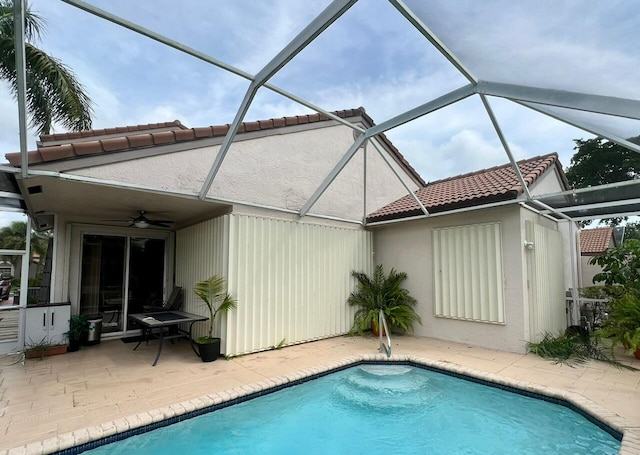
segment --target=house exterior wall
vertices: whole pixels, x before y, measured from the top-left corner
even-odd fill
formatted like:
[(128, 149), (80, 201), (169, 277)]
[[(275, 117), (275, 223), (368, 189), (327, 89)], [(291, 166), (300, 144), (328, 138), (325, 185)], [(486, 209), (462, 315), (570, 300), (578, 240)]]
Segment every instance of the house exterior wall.
[(528, 302), (528, 311), (524, 314), (529, 316), (529, 332), (526, 337), (526, 341), (539, 342), (547, 332), (553, 334), (561, 333), (568, 325), (566, 310), (566, 295), (562, 271), (563, 261), (562, 236), (558, 230), (546, 227), (532, 220), (526, 220), (524, 224), (528, 239), (532, 242), (532, 247), (524, 249), (527, 271), (527, 280)]
[(533, 196), (537, 196), (559, 192), (566, 190), (561, 183), (562, 180), (555, 166), (552, 166), (529, 187), (529, 191)]
[[(233, 202), (244, 202), (291, 210), (300, 210), (353, 143), (353, 129), (330, 121), (303, 127), (280, 128), (270, 134), (242, 140), (242, 135), (232, 144), (208, 194), (212, 198), (219, 198)], [(355, 220), (360, 220), (368, 213), (405, 195), (406, 190), (372, 146), (367, 145), (366, 172), (364, 150), (359, 150), (325, 193), (311, 209), (309, 213)], [(75, 170), (74, 174), (103, 179), (193, 193), (198, 193), (221, 146), (213, 144), (205, 147)], [(401, 173), (412, 191), (418, 188), (397, 162), (390, 158), (394, 168)], [(363, 184), (366, 175), (368, 183), (366, 193), (367, 203), (365, 208)]]
[[(580, 287), (587, 287), (597, 285), (603, 285), (605, 282), (598, 282), (594, 283), (593, 279), (595, 275), (602, 272), (602, 267), (596, 264), (589, 264), (590, 260), (595, 256), (593, 255), (586, 254), (580, 256)], [(615, 241), (612, 235), (610, 239), (607, 249), (611, 249), (616, 247)]]
[[(184, 296), (183, 310), (188, 312), (208, 316), (207, 306), (196, 298), (193, 289), (196, 283), (213, 275), (218, 275), (227, 279), (229, 247), (229, 225), (230, 215), (225, 215), (176, 231), (176, 240), (175, 285), (183, 288)], [(209, 323), (196, 323), (193, 328), (193, 338), (208, 334)], [(221, 322), (226, 318), (222, 315), (217, 322), (215, 329), (222, 339), (222, 352), (224, 352), (224, 341), (226, 337), (225, 325)]]
[[(523, 305), (524, 309), (525, 331), (525, 336), (524, 340), (533, 341), (535, 334), (531, 332), (535, 327), (530, 319), (530, 315), (537, 313), (535, 298), (534, 287), (526, 285), (528, 280), (535, 280), (535, 268), (536, 264), (532, 259), (536, 258), (529, 253), (532, 253), (524, 248), (524, 241), (534, 242), (534, 254), (537, 241), (533, 232), (527, 232), (527, 223), (533, 224), (534, 226), (559, 231), (562, 237), (563, 248), (559, 255), (555, 258), (559, 263), (554, 265), (553, 270), (565, 270), (561, 274), (564, 278), (563, 282), (565, 291), (571, 286), (571, 269), (567, 274), (566, 265), (569, 254), (568, 248), (565, 244), (568, 240), (567, 223), (557, 222), (546, 217), (529, 210), (522, 210), (520, 214), (521, 219), (520, 242), (524, 256), (525, 265), (522, 270), (522, 279), (525, 287), (523, 291), (524, 298)], [(564, 308), (565, 304), (565, 299), (557, 303)], [(532, 285), (538, 285), (535, 281)]]
[(595, 275), (602, 272), (602, 267), (596, 264), (590, 264), (589, 262), (594, 256), (580, 256), (581, 268), (581, 278), (580, 287), (587, 287), (597, 285), (601, 285), (605, 283), (601, 282), (598, 282), (594, 284), (593, 279)]
[[(576, 237), (579, 227), (575, 222), (569, 221), (559, 221), (555, 229), (559, 230), (562, 235), (562, 239), (563, 249), (565, 253), (563, 256), (564, 260), (563, 268), (564, 274), (565, 290), (574, 287), (572, 269), (577, 271), (578, 263), (579, 248), (574, 250), (576, 256), (571, 256), (571, 244), (576, 242)], [(562, 179), (556, 168), (552, 167), (536, 180), (536, 182), (530, 187), (530, 191), (533, 196), (537, 196), (565, 191), (566, 189), (562, 184)], [(579, 278), (576, 271), (576, 280), (579, 280)], [(573, 230), (570, 228), (573, 223)], [(578, 286), (577, 282), (574, 286)]]
[[(218, 329), (222, 339), (222, 351), (227, 355), (235, 355), (268, 349), (284, 340), (286, 345), (344, 334), (352, 327), (354, 309), (347, 306), (346, 301), (355, 284), (351, 275), (352, 270), (372, 271), (372, 235), (362, 229), (338, 225), (320, 224), (246, 214), (230, 214), (181, 230), (177, 233), (176, 258), (176, 283), (185, 289), (185, 305), (187, 311), (205, 314), (205, 310), (196, 300), (191, 290), (196, 282), (215, 273), (227, 277), (229, 290), (238, 302), (238, 307), (221, 320)], [(206, 324), (200, 324), (194, 336), (204, 335)]]
[[(480, 210), (459, 214), (433, 217), (427, 219), (383, 225), (373, 228), (375, 263), (384, 265), (387, 272), (392, 267), (408, 273), (406, 287), (418, 301), (417, 311), (424, 324), (414, 326), (415, 335), (436, 338), (514, 352), (524, 352), (528, 319), (525, 315), (526, 289), (526, 268), (523, 255), (524, 222), (521, 216), (522, 210), (518, 205), (498, 208)], [(434, 317), (433, 297), (432, 234), (435, 228), (449, 227), (494, 222), (499, 222), (501, 226), (504, 275), (505, 324), (495, 324)]]

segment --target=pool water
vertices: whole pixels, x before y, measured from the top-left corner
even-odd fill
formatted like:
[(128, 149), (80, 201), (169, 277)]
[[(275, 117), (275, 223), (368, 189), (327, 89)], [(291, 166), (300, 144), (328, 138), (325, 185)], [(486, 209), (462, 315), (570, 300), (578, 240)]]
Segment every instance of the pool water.
[(343, 370), (317, 379), (95, 449), (88, 453), (173, 455), (180, 452), (192, 454), (390, 454), (614, 454), (619, 452), (620, 442), (584, 417), (566, 407), (425, 369), (402, 365), (362, 365)]

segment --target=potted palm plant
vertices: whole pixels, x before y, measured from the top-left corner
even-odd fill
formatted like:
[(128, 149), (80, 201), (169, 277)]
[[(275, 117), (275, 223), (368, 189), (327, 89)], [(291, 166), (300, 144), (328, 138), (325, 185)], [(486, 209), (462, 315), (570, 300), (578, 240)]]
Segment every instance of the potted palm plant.
[(207, 335), (198, 338), (195, 342), (198, 345), (200, 356), (203, 362), (210, 362), (216, 360), (220, 354), (220, 337), (214, 337), (214, 324), (218, 314), (224, 314), (233, 309), (236, 308), (237, 302), (226, 290), (226, 283), (224, 278), (215, 275), (207, 279), (198, 282), (193, 289), (194, 293), (202, 300), (207, 307), (209, 312), (209, 330)]
[(350, 333), (360, 332), (371, 328), (377, 336), (379, 311), (382, 310), (391, 328), (404, 332), (413, 332), (413, 323), (417, 322), (421, 324), (421, 319), (414, 309), (417, 302), (402, 285), (408, 276), (405, 272), (397, 272), (393, 267), (387, 276), (384, 271), (383, 265), (377, 265), (371, 278), (366, 273), (353, 271), (352, 275), (357, 281), (357, 290), (351, 293), (347, 301), (350, 306), (359, 307), (354, 316), (354, 323)]

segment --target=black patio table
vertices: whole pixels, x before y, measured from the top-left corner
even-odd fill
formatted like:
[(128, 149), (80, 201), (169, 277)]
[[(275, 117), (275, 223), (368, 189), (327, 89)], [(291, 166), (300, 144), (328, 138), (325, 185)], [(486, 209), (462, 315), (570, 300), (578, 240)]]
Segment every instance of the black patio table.
[[(208, 317), (198, 315), (177, 310), (175, 311), (153, 312), (133, 314), (129, 315), (129, 319), (136, 322), (142, 326), (143, 336), (134, 348), (134, 352), (144, 340), (148, 345), (149, 336), (151, 336), (160, 340), (158, 350), (153, 366), (157, 364), (162, 351), (163, 341), (166, 339), (172, 340), (178, 338), (184, 338), (189, 339), (193, 351), (199, 356), (194, 346), (192, 339), (192, 327), (196, 322), (207, 321)], [(179, 327), (184, 323), (189, 323), (189, 329), (185, 330)]]

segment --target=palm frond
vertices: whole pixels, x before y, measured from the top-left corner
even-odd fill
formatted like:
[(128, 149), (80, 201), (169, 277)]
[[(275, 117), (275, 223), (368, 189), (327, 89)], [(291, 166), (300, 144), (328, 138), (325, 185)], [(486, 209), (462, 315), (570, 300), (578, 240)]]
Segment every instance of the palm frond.
[(221, 313), (223, 314), (237, 307), (237, 302), (230, 294), (226, 292), (226, 280), (218, 275), (214, 275), (204, 280), (197, 282), (193, 289), (194, 293), (204, 302), (208, 309), (209, 313), (209, 337), (213, 338), (214, 323), (217, 315)]
[[(0, 0), (0, 37), (7, 36), (13, 38), (15, 32), (13, 12), (14, 6), (14, 0)], [(39, 40), (45, 28), (45, 21), (36, 13), (32, 12), (30, 8), (25, 9), (25, 36), (26, 40)]]
[(371, 326), (371, 320), (377, 320), (379, 310), (383, 310), (391, 326), (406, 332), (412, 331), (415, 321), (421, 324), (421, 320), (412, 307), (417, 304), (417, 300), (411, 296), (408, 290), (402, 287), (408, 276), (405, 272), (397, 272), (393, 267), (388, 274), (385, 274), (384, 268), (381, 264), (376, 266), (371, 277), (361, 271), (353, 271), (352, 275), (356, 280), (356, 290), (350, 294), (347, 300), (348, 304), (359, 308), (354, 315), (354, 323), (350, 333), (356, 332), (360, 333)]
[(621, 369), (637, 370), (635, 368), (620, 362), (614, 357), (612, 352), (609, 356), (609, 349), (604, 346), (600, 343), (600, 339), (596, 336), (585, 336), (570, 334), (562, 334), (555, 336), (549, 333), (545, 333), (541, 341), (536, 343), (528, 343), (528, 351), (533, 353), (541, 357), (551, 359), (553, 363), (566, 365), (572, 367), (583, 364), (590, 360), (595, 360), (607, 363)]
[[(30, 126), (40, 134), (49, 133), (54, 124), (58, 123), (65, 128), (77, 131), (91, 129), (92, 102), (72, 71), (57, 59), (48, 55), (30, 43), (25, 43), (27, 109), (30, 116)], [(13, 18), (13, 1), (0, 0), (0, 77), (8, 81), (13, 95), (17, 95), (17, 75), (15, 63), (15, 42)], [(37, 37), (43, 27), (43, 22), (36, 14), (30, 13), (26, 15), (27, 38)]]

